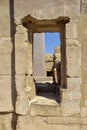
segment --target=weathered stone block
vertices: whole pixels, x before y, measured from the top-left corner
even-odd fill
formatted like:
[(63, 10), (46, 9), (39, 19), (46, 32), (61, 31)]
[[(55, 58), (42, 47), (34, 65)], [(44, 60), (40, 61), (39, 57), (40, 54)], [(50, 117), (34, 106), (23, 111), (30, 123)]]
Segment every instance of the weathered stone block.
[(78, 37), (79, 41), (81, 44), (81, 57), (82, 59), (81, 64), (82, 62), (81, 69), (82, 83), (81, 87), (82, 93), (82, 97), (83, 99), (82, 100), (84, 101), (86, 97), (87, 100), (87, 21), (86, 23), (87, 19), (87, 14), (83, 14), (85, 15), (81, 15), (80, 19), (80, 23), (79, 21), (77, 28), (78, 26)]
[(26, 40), (26, 38), (24, 34), (16, 34), (15, 47), (15, 63), (16, 73), (19, 74), (26, 74), (27, 72), (27, 43), (25, 42)]
[(61, 54), (56, 53), (54, 56), (55, 58), (56, 59), (60, 61), (61, 59)]
[(87, 129), (87, 125), (82, 125), (82, 130), (86, 130)]
[(62, 111), (62, 115), (64, 116), (75, 115), (80, 113), (80, 104), (81, 96), (80, 91), (69, 91), (65, 90), (64, 92), (63, 90), (62, 99), (62, 105), (61, 103), (62, 109), (61, 108)]
[(0, 116), (0, 130), (2, 130), (2, 116)]
[(63, 125), (65, 124), (61, 125), (62, 124), (58, 125), (54, 125), (50, 124), (52, 125), (48, 125), (48, 129), (51, 130), (55, 129), (56, 130), (81, 130), (81, 126), (79, 125)]
[(87, 0), (82, 0), (81, 11), (82, 14), (87, 14)]
[[(9, 21), (5, 18), (3, 18), (3, 21), (0, 17), (0, 25), (2, 25), (0, 28), (0, 37), (6, 36), (10, 36), (10, 21)], [(1, 22), (1, 20), (2, 20), (2, 21)]]
[(82, 11), (81, 9), (82, 14), (87, 14), (87, 3), (83, 3), (82, 6)]
[(28, 43), (28, 52), (27, 65), (27, 74), (32, 75), (33, 74), (33, 70), (32, 59), (33, 59), (32, 56), (32, 44)]
[(12, 90), (11, 85), (12, 87), (11, 80), (11, 76), (7, 76), (1, 75), (0, 78), (0, 112), (9, 112), (13, 111), (12, 98)]
[(87, 108), (87, 100), (85, 100), (84, 104)]
[(81, 110), (81, 117), (87, 117), (87, 107), (82, 107)]
[(82, 3), (87, 3), (87, 0), (82, 0)]
[(65, 1), (64, 2), (64, 15), (66, 16), (68, 16), (72, 19), (70, 20), (74, 22), (79, 20), (80, 12), (80, 0), (75, 0), (77, 1), (72, 0), (72, 1), (67, 0)]
[(18, 97), (16, 103), (16, 113), (22, 115), (27, 115), (29, 109), (28, 105), (29, 107), (28, 103), (28, 101), (27, 97), (20, 97), (22, 98)]
[(32, 99), (36, 94), (36, 90), (33, 77), (29, 75), (26, 77), (26, 91), (29, 99)]
[(36, 117), (24, 116), (20, 116), (18, 117), (17, 126), (17, 130), (32, 130), (30, 129), (35, 130), (42, 130), (40, 129), (45, 130), (49, 129), (48, 128), (47, 126), (48, 126), (46, 122), (46, 118), (45, 117), (41, 118), (43, 117)]
[(12, 124), (15, 123), (15, 121), (13, 122), (13, 117), (12, 113), (8, 114), (4, 114), (6, 113), (0, 115), (0, 130), (14, 130), (15, 128), (15, 124)]
[(48, 117), (47, 119), (47, 123), (50, 124), (62, 124), (69, 125), (71, 124), (76, 125), (74, 124), (81, 125), (87, 125), (87, 118), (82, 118), (78, 116), (76, 117), (71, 116), (67, 117)]
[(66, 24), (66, 38), (77, 38), (77, 25), (74, 23), (70, 23)]
[[(21, 21), (20, 20), (21, 17), (22, 18), (27, 15), (30, 13), (28, 12), (30, 12), (32, 16), (37, 17), (39, 19), (47, 19), (54, 18), (60, 16), (64, 15), (63, 14), (63, 1), (60, 1), (62, 0), (55, 2), (57, 1), (54, 1), (50, 0), (50, 4), (49, 5), (49, 1), (43, 1), (45, 0), (39, 1), (39, 5), (36, 1), (31, 1), (27, 0), (27, 2), (26, 0), (27, 4), (22, 0), (21, 2), (19, 1), (15, 1), (15, 16), (17, 21)], [(45, 11), (48, 10), (49, 7), (49, 11)], [(54, 4), (54, 8), (53, 6)], [(58, 8), (59, 6), (59, 10)], [(25, 12), (24, 10), (25, 8)], [(20, 16), (20, 18), (18, 17)]]
[(67, 67), (67, 76), (72, 77), (77, 76), (77, 77), (81, 75), (81, 46), (78, 41), (74, 40), (67, 40), (66, 43), (66, 53)]
[(86, 72), (87, 68), (87, 27), (86, 29), (87, 25), (87, 21), (86, 23), (87, 19), (87, 14), (83, 14), (82, 16), (81, 14), (80, 21), (78, 24), (78, 37), (79, 41), (81, 44), (81, 52), (82, 50), (81, 54), (82, 62), (81, 69), (82, 79), (82, 83), (81, 87), (82, 89), (81, 88), (82, 92), (82, 105), (85, 103), (83, 102), (86, 98), (87, 100), (87, 70)]
[(64, 125), (71, 124), (80, 124), (80, 119), (75, 117), (49, 117), (47, 118), (48, 120), (47, 119), (48, 124), (66, 124)]
[(0, 2), (0, 26), (1, 24), (0, 29), (0, 37), (7, 36), (5, 37), (10, 36), (10, 20), (9, 7), (10, 9), (9, 4), (9, 0), (4, 1), (2, 0)]
[(12, 58), (11, 60), (12, 48), (12, 44), (10, 38), (10, 37), (6, 38), (1, 38), (0, 41), (0, 74), (11, 74), (11, 62)]
[(87, 125), (87, 117), (82, 118), (84, 117), (80, 118), (81, 119), (81, 123), (79, 124), (86, 125)]
[(45, 57), (45, 61), (50, 62), (52, 62), (54, 58), (52, 54), (46, 54)]
[[(17, 25), (16, 30), (16, 34), (25, 34), (27, 38), (28, 33), (27, 35), (27, 31), (25, 27), (22, 26), (24, 25)], [(27, 39), (26, 38), (26, 40), (27, 40)]]
[(31, 112), (31, 116), (38, 116), (36, 115), (43, 116), (59, 116), (60, 114), (60, 108), (59, 104), (54, 102), (52, 104), (50, 100), (50, 103), (49, 101), (46, 103), (45, 104), (43, 100), (39, 102), (40, 101), (33, 101), (33, 99), (30, 103)]
[(75, 123), (75, 125), (73, 124), (69, 125), (71, 124), (65, 125), (64, 123), (62, 124), (47, 124), (47, 118), (45, 117), (34, 117), (34, 118), (27, 116), (20, 116), (18, 117), (17, 126), (17, 130), (25, 130), (23, 129), (27, 130), (31, 129), (36, 130), (42, 130), (40, 129), (45, 130), (54, 130), (52, 129), (59, 130), (81, 130), (81, 126), (80, 125), (76, 125)]
[(73, 91), (71, 90), (80, 91), (81, 83), (81, 77), (77, 77), (79, 78), (67, 78), (67, 89)]
[(26, 115), (28, 111), (29, 107), (28, 102), (28, 98), (27, 94), (25, 90), (26, 83), (25, 82), (25, 76), (20, 75), (16, 75), (16, 87), (17, 95), (16, 108), (16, 112), (17, 114)]
[[(20, 18), (22, 18), (30, 13), (32, 16), (38, 19), (52, 19), (56, 18), (60, 16), (68, 16), (72, 19), (70, 20), (77, 21), (79, 19), (80, 11), (80, 0), (78, 0), (74, 1), (76, 0), (69, 1), (71, 0), (62, 1), (60, 0), (56, 1), (50, 0), (50, 2), (45, 0), (39, 1), (39, 5), (38, 2), (34, 1), (31, 1), (27, 0), (26, 3), (22, 0), (21, 2), (19, 1), (15, 1), (15, 13), (16, 21), (20, 21)], [(48, 9), (49, 7), (49, 11)], [(25, 8), (25, 12), (24, 10)]]
[(52, 71), (54, 66), (54, 63), (52, 62), (45, 62), (46, 70), (47, 71)]

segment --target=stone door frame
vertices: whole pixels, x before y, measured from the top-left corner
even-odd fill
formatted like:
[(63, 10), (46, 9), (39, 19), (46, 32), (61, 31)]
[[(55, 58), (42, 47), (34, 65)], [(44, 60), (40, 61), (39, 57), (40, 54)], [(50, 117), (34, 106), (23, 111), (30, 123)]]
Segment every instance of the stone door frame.
[(67, 84), (66, 69), (66, 44), (65, 29), (66, 23), (68, 23), (70, 19), (67, 17), (58, 17), (57, 19), (47, 20), (38, 20), (34, 18), (29, 15), (25, 17), (22, 19), (23, 26), (27, 28), (28, 30), (28, 35), (29, 41), (33, 46), (33, 34), (35, 33), (50, 32), (60, 32), (61, 46), (61, 62), (62, 60), (61, 65), (61, 88), (67, 88)]

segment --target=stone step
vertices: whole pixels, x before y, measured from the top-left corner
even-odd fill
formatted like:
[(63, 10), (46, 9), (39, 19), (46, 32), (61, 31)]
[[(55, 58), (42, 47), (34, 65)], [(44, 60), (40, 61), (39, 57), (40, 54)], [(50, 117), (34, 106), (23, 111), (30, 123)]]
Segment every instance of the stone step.
[(59, 103), (55, 100), (48, 98), (38, 96), (38, 99), (37, 97), (33, 100), (31, 101), (29, 105), (30, 105), (31, 110), (30, 113), (31, 111), (31, 116), (59, 116), (60, 114), (60, 107)]
[(47, 77), (35, 77), (34, 80), (35, 78), (35, 83), (52, 83), (53, 81), (53, 77), (51, 76)]

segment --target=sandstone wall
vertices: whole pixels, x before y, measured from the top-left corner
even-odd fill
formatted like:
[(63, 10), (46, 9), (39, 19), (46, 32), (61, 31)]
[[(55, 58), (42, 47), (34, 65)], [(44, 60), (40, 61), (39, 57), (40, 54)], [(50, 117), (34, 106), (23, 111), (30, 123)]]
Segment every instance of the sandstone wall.
[(2, 0), (0, 2), (0, 112), (9, 112), (13, 111), (12, 93), (13, 88), (12, 87), (12, 74), (13, 76), (12, 71), (12, 60), (11, 62), (12, 58), (11, 60), (12, 56), (12, 48), (13, 46), (11, 42), (10, 33), (10, 15), (9, 4), (9, 0), (4, 1)]
[(80, 22), (78, 24), (78, 37), (79, 41), (81, 44), (81, 49), (82, 53), (81, 57), (82, 61), (82, 65), (81, 69), (82, 75), (82, 80), (81, 89), (82, 95), (81, 106), (83, 107), (82, 110), (82, 114), (83, 112), (85, 116), (86, 114), (87, 108), (86, 108), (87, 94), (87, 70), (86, 72), (87, 66), (87, 24), (86, 19), (87, 21), (87, 15), (85, 14), (86, 15), (82, 14), (80, 20)]
[[(35, 130), (44, 129), (49, 130), (53, 129), (60, 130), (60, 129), (65, 130), (87, 130), (87, 90), (86, 86), (87, 82), (87, 58), (86, 60), (87, 52), (87, 46), (86, 42), (87, 38), (87, 23), (86, 25), (87, 17), (87, 0), (65, 0), (67, 1), (61, 0), (38, 0), (38, 2), (34, 0), (12, 0), (14, 1), (8, 0), (0, 0), (0, 130), (26, 130), (31, 129)], [(21, 19), (30, 14), (31, 16), (41, 20), (46, 19), (52, 19), (57, 18), (60, 16), (68, 16), (71, 22), (66, 25), (66, 52), (67, 72), (66, 70), (67, 76), (67, 89), (61, 90), (62, 98), (62, 103), (56, 106), (52, 106), (39, 104), (36, 103), (36, 99), (31, 100), (35, 95), (35, 88), (32, 75), (32, 48), (31, 41), (32, 39), (28, 40), (28, 31), (22, 26)]]

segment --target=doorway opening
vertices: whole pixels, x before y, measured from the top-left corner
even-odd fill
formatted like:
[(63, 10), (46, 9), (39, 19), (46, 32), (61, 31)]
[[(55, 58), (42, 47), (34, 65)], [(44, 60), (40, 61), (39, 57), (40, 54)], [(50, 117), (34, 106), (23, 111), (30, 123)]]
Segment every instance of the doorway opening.
[(45, 59), (46, 73), (47, 77), (50, 76), (54, 77), (53, 78), (53, 81), (56, 82), (54, 76), (54, 68), (56, 67), (56, 63), (54, 62), (58, 61), (57, 62), (61, 61), (61, 57), (60, 46), (61, 41), (60, 40), (60, 33), (58, 32), (46, 32), (45, 34), (44, 32), (45, 38)]
[[(61, 66), (59, 66), (59, 63), (61, 63), (61, 59), (60, 44), (60, 33), (58, 32), (42, 32), (40, 33), (34, 33), (33, 36), (33, 74), (35, 81), (36, 91), (37, 89), (36, 94), (42, 96), (40, 95), (44, 95), (48, 97), (48, 95), (55, 97), (59, 98), (58, 97), (60, 89), (61, 81), (61, 76), (60, 72)], [(57, 96), (56, 95), (57, 93)]]
[[(38, 20), (34, 18), (33, 18), (29, 15), (22, 20), (23, 24), (28, 30), (28, 34), (29, 42), (31, 43), (32, 47), (32, 56), (33, 62), (32, 60), (33, 68), (33, 76), (35, 84), (36, 90), (36, 95), (48, 97), (46, 98), (55, 98), (56, 101), (56, 98), (59, 103), (60, 101), (60, 88), (67, 88), (66, 75), (66, 46), (65, 31), (65, 27), (66, 23), (68, 23), (70, 19), (67, 17), (58, 17), (57, 19), (47, 20)], [(44, 33), (46, 36), (48, 32), (50, 34), (52, 35), (50, 39), (52, 38), (53, 34), (58, 34), (60, 38), (60, 46), (55, 47), (54, 52), (55, 53), (52, 53), (48, 56), (49, 55), (45, 54), (45, 46), (44, 42), (45, 38)], [(58, 54), (60, 51), (60, 61), (58, 58)], [(49, 42), (48, 48), (51, 48), (51, 44)], [(50, 69), (46, 68), (46, 66), (51, 66)], [(59, 41), (57, 37), (56, 43), (58, 44), (57, 40), (58, 41)], [(48, 64), (49, 62), (49, 65), (45, 65)], [(53, 43), (52, 45), (54, 45)]]

